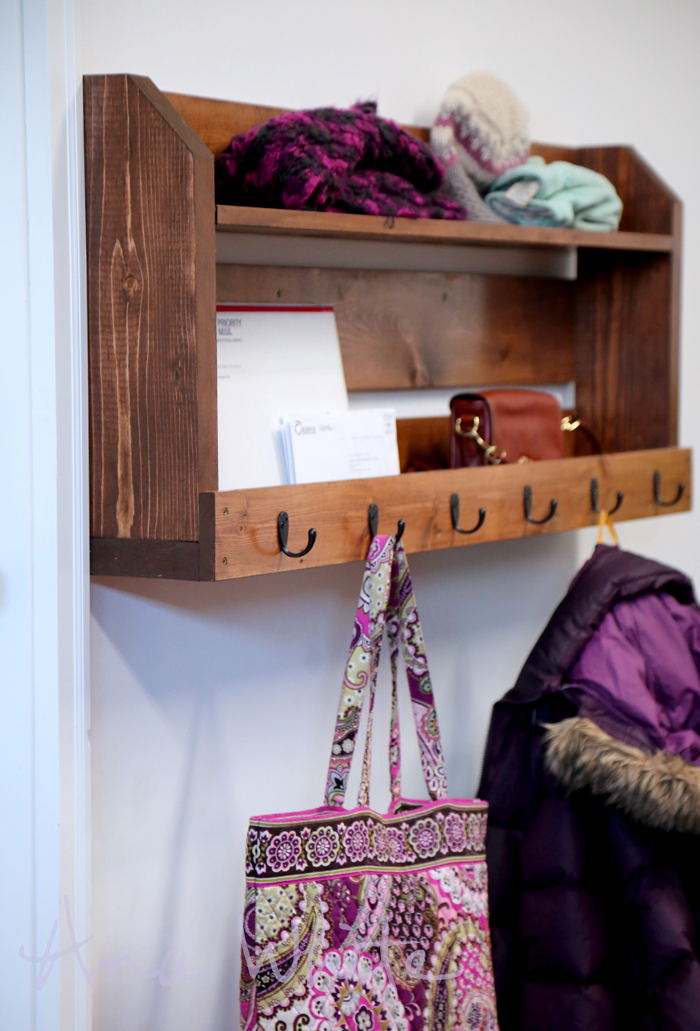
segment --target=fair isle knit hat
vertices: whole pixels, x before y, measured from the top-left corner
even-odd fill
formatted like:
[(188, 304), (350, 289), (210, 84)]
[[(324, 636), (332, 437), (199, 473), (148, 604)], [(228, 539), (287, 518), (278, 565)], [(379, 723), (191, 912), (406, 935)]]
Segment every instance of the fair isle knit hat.
[[(447, 90), (431, 133), (431, 144), (446, 172), (446, 186), (468, 191), (465, 207), (474, 206), (473, 182), (482, 194), (506, 170), (525, 161), (530, 151), (527, 110), (507, 85), (499, 78), (487, 72), (473, 72), (456, 81)], [(471, 216), (487, 218), (480, 209)]]

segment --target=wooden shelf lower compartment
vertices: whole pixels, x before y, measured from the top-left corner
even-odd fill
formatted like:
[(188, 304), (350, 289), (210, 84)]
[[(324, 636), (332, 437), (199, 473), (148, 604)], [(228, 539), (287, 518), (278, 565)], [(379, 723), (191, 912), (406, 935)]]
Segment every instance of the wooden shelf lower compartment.
[[(411, 553), (552, 533), (596, 524), (598, 518), (591, 506), (590, 480), (598, 478), (600, 506), (613, 505), (618, 490), (625, 496), (615, 522), (691, 510), (691, 453), (689, 449), (667, 448), (506, 466), (414, 473), (390, 477), (316, 484), (200, 493), (200, 542), (94, 538), (91, 542), (91, 570), (94, 575), (125, 575), (213, 581), (363, 560), (369, 547), (368, 505), (379, 505), (379, 533), (395, 532), (398, 519), (405, 519), (404, 547)], [(276, 523), (279, 511), (288, 511), (290, 524), (289, 550), (300, 551), (306, 545), (308, 528), (315, 527), (318, 536), (314, 547), (304, 558), (290, 559), (279, 550)], [(449, 498), (456, 491), (460, 498), (460, 524), (468, 528), (476, 524), (479, 507), (487, 511), (481, 530), (467, 537), (452, 530)], [(523, 492), (526, 484), (532, 487), (532, 517), (545, 517), (552, 497), (559, 503), (554, 518), (539, 526), (524, 519)], [(661, 501), (675, 498), (679, 483), (686, 485), (681, 498), (672, 506), (656, 505), (652, 481), (656, 470), (661, 474)]]

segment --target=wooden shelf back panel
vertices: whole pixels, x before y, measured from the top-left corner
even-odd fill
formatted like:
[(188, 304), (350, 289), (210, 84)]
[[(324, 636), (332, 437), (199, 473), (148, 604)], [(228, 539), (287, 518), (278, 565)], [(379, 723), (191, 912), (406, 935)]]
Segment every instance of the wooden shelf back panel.
[(329, 238), (457, 245), (513, 247), (574, 247), (598, 250), (628, 250), (669, 252), (674, 245), (670, 233), (614, 232), (599, 233), (583, 230), (491, 224), (433, 219), (385, 218), (380, 216), (225, 205), (217, 205), (217, 231), (303, 236), (320, 236)]
[[(238, 135), (281, 114), (287, 113), (291, 109), (221, 100), (173, 93), (163, 94), (200, 137), (216, 157), (229, 145), (233, 136)], [(579, 157), (579, 149), (560, 145), (532, 142), (531, 153), (540, 155), (548, 162), (556, 160), (567, 160), (577, 164)], [(430, 131), (428, 127), (404, 124), (406, 130), (425, 142), (429, 142)]]
[[(591, 509), (590, 486), (592, 478), (598, 478), (600, 505), (613, 504), (618, 489), (624, 492), (624, 502), (616, 519), (625, 520), (689, 510), (691, 503), (689, 450), (664, 449), (655, 451), (576, 458), (499, 467), (428, 472), (386, 478), (201, 494), (200, 502), (201, 520), (201, 578), (219, 580), (365, 559), (369, 543), (367, 512), (370, 502), (379, 505), (379, 532), (394, 532), (399, 518), (407, 521), (403, 542), (408, 552), (428, 551), (569, 530), (597, 523), (597, 516)], [(314, 548), (302, 559), (290, 559), (279, 551), (276, 522), (281, 509), (289, 513), (291, 550), (300, 550), (306, 545), (308, 528), (315, 527), (318, 535)], [(482, 528), (470, 537), (454, 532), (450, 518), (450, 495), (459, 492), (461, 506), (460, 523), (467, 528), (475, 524), (480, 506), (488, 512)], [(533, 487), (532, 514), (537, 519), (547, 514), (551, 497), (558, 500), (557, 514), (541, 527), (524, 521), (523, 492), (526, 483)], [(656, 506), (653, 493), (653, 471), (661, 472), (662, 498), (674, 496), (679, 482), (686, 484), (682, 499), (670, 509)]]
[[(438, 469), (448, 469), (450, 464), (451, 416), (426, 416), (409, 418), (397, 418), (396, 423), (400, 468), (402, 473)], [(588, 438), (582, 432), (564, 434), (564, 457), (584, 456), (593, 453), (593, 448)], [(574, 418), (576, 413), (570, 409), (563, 409), (562, 415)]]
[(278, 115), (285, 113), (289, 109), (219, 100), (172, 93), (164, 93), (166, 98), (194, 130), (216, 158), (228, 146), (233, 136), (244, 132), (256, 125), (260, 125)]
[(379, 390), (495, 384), (567, 383), (575, 378), (575, 283), (560, 280), (458, 273), (397, 272), (257, 266), (217, 265), (217, 300), (221, 302), (311, 304), (330, 304), (335, 308), (348, 390)]
[[(233, 136), (238, 135), (279, 115), (286, 113), (291, 109), (219, 100), (172, 93), (165, 93), (164, 95), (200, 137), (215, 156), (219, 155), (229, 144)], [(430, 129), (413, 125), (403, 125), (406, 130), (425, 142), (429, 142)], [(538, 147), (542, 147), (545, 152), (556, 151), (556, 157), (560, 157), (564, 152), (571, 154), (576, 152), (568, 148), (560, 148), (534, 144), (533, 152), (539, 152)], [(555, 160), (552, 155), (545, 160)]]
[(198, 492), (217, 486), (216, 407), (215, 276), (214, 234), (211, 225), (214, 203), (212, 155), (148, 79), (125, 75), (85, 77), (85, 118), (90, 412), (91, 533), (98, 537), (198, 540)]

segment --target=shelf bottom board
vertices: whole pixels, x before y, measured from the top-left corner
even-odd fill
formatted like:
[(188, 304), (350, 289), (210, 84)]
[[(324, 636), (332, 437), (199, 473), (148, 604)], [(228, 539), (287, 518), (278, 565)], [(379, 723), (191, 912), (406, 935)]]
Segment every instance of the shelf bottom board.
[(90, 537), (90, 571), (93, 576), (124, 576), (198, 581), (200, 577), (200, 542), (168, 540)]
[[(687, 511), (691, 508), (691, 453), (689, 449), (664, 448), (518, 465), (415, 473), (392, 477), (200, 494), (200, 542), (189, 542), (92, 538), (91, 543), (91, 572), (95, 575), (141, 576), (184, 580), (219, 580), (364, 560), (369, 546), (368, 507), (373, 503), (379, 507), (379, 533), (394, 533), (399, 519), (405, 519), (404, 547), (411, 553), (547, 534), (593, 525), (599, 520), (591, 505), (591, 480), (598, 479), (600, 505), (613, 505), (619, 490), (625, 495), (615, 522)], [(306, 545), (308, 528), (315, 527), (318, 537), (312, 550), (303, 558), (289, 558), (280, 551), (277, 536), (277, 515), (283, 509), (290, 517), (289, 549), (300, 550)], [(483, 525), (474, 535), (461, 535), (452, 528), (449, 499), (454, 492), (460, 496), (460, 525), (469, 528), (477, 523), (479, 508), (487, 510)], [(539, 526), (524, 519), (523, 493), (526, 485), (532, 488), (532, 516), (538, 520), (548, 513), (551, 498), (558, 500), (555, 516)], [(686, 485), (681, 498), (672, 506), (656, 505), (652, 481), (656, 470), (661, 474), (661, 499), (674, 499), (679, 483)]]

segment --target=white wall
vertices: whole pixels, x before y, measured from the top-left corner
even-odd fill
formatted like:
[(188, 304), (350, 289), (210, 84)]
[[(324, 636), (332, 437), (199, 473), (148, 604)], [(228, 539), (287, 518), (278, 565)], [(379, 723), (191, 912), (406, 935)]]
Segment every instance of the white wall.
[[(95, 977), (95, 1027), (103, 1031), (216, 1031), (234, 1026), (237, 1018), (238, 923), (243, 891), (243, 839), (249, 815), (319, 805), (339, 688), (362, 569), (356, 564), (214, 585), (96, 579), (92, 588), (93, 911), (93, 960), (128, 955), (143, 973), (153, 973), (173, 949), (161, 979), (142, 980), (129, 965)], [(553, 0), (503, 0), (497, 5), (461, 0), (358, 0), (354, 3), (191, 0), (83, 0), (83, 65), (86, 73), (132, 71), (148, 75), (163, 89), (293, 107), (379, 98), (381, 114), (429, 125), (446, 85), (468, 70), (487, 67), (507, 79), (530, 108), (533, 138), (574, 144), (632, 142), (686, 202), (681, 443), (700, 446), (700, 414), (697, 408), (699, 305), (695, 284), (700, 258), (698, 99), (700, 95), (700, 8), (694, 0), (564, 3)], [(413, 557), (411, 563), (441, 717), (451, 791), (461, 795), (475, 791), (490, 705), (508, 688), (578, 565), (592, 548), (593, 532), (584, 532)], [(696, 540), (700, 518), (693, 514), (620, 526), (622, 545), (700, 573)], [(385, 802), (384, 744), (376, 754), (378, 804)], [(406, 789), (421, 789), (412, 739)], [(180, 952), (190, 981), (168, 983)]]

